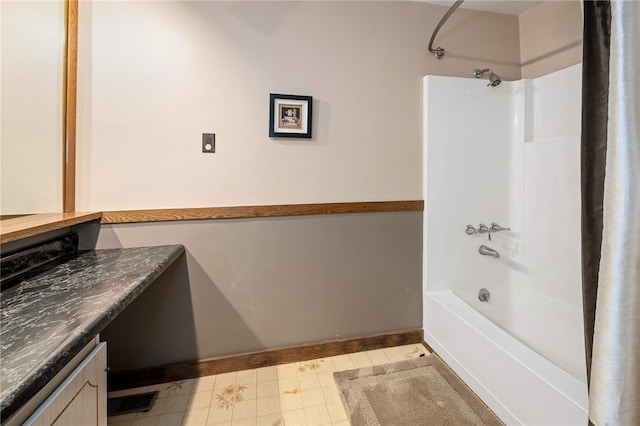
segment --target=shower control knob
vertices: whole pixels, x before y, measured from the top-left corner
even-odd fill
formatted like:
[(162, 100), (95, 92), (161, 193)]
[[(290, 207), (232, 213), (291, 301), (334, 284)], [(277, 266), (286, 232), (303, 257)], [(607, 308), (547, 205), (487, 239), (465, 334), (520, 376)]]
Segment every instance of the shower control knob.
[(491, 229), (490, 227), (491, 232), (506, 231), (510, 231), (510, 228), (503, 227), (498, 224), (495, 222), (494, 221), (491, 225)]
[(489, 227), (488, 227), (484, 224), (480, 224), (478, 229), (478, 233), (483, 234), (487, 233), (488, 235), (488, 240), (491, 241), (491, 231)]
[(466, 234), (468, 235), (472, 235), (476, 233), (477, 233), (477, 231), (475, 227), (471, 225), (467, 225), (465, 231)]

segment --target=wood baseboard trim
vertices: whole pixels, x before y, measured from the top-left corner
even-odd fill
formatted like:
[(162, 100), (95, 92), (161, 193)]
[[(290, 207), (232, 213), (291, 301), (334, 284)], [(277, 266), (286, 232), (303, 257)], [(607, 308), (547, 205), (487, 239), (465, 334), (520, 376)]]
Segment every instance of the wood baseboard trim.
[(423, 342), (423, 329), (415, 329), (395, 333), (391, 333), (358, 338), (339, 340), (240, 354), (172, 364), (135, 370), (119, 371), (110, 371), (108, 377), (108, 390), (112, 391), (151, 385), (160, 383), (191, 379), (211, 375), (301, 361), (382, 348)]
[(109, 211), (103, 212), (102, 223), (131, 223), (163, 221), (244, 218), (289, 216), (349, 213), (390, 212), (413, 211), (424, 211), (424, 200), (409, 200), (407, 201), (389, 201), (305, 204), (219, 207), (191, 208)]
[(435, 352), (432, 348), (426, 341), (422, 340), (422, 343), (427, 349), (430, 353), (435, 353)]

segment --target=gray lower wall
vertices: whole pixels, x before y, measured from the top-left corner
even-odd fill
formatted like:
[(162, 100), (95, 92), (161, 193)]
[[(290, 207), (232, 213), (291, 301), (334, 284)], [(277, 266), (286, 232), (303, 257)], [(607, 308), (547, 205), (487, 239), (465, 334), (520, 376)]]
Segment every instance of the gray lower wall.
[(187, 253), (145, 292), (102, 333), (102, 338), (108, 342), (110, 366), (115, 370), (139, 368), (177, 362), (337, 339), (363, 336), (422, 327), (422, 212), (391, 212), (245, 219), (234, 219), (105, 225), (98, 228), (81, 229), (81, 244), (98, 248), (126, 247), (180, 243), (185, 245)]

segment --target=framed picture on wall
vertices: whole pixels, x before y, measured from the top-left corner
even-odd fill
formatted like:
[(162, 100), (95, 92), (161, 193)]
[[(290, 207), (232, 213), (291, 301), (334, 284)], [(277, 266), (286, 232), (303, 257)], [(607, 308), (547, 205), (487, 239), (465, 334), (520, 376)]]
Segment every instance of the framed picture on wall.
[(270, 112), (269, 137), (302, 138), (312, 138), (311, 128), (312, 120), (312, 96), (304, 96), (280, 94), (270, 94)]

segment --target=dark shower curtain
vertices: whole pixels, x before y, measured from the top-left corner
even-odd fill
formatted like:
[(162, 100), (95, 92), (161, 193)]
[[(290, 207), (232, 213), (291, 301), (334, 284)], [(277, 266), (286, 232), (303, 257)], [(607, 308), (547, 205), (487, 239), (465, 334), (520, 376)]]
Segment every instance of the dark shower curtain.
[(627, 0), (584, 1), (583, 78), (581, 164), (582, 194), (582, 259), (586, 357), (589, 388), (589, 421), (596, 425), (640, 425), (640, 2)]
[(584, 16), (582, 86), (581, 172), (582, 188), (582, 260), (583, 282), (583, 308), (585, 320), (585, 343), (587, 366), (587, 377), (590, 379), (593, 337), (602, 235), (604, 181), (606, 158), (608, 112), (610, 36), (611, 10), (609, 1), (584, 1)]

